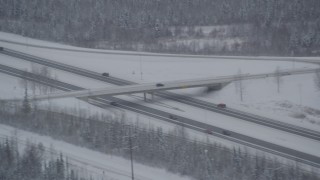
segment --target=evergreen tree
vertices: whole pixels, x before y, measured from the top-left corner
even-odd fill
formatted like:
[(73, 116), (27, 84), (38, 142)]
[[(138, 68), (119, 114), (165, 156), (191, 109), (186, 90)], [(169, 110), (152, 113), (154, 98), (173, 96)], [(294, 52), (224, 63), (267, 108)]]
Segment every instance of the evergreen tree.
[(23, 113), (28, 114), (31, 112), (31, 107), (28, 97), (28, 91), (26, 86), (25, 91), (25, 93), (23, 101), (22, 108)]

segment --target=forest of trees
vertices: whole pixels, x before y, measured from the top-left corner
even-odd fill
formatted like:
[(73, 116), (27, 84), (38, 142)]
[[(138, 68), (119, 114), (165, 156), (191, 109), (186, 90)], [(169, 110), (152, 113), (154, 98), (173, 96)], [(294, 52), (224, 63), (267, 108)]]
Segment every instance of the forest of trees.
[(237, 180), (267, 180), (271, 179), (276, 180), (311, 180), (320, 179), (318, 174), (303, 170), (298, 163), (294, 165), (284, 164), (275, 158), (267, 157), (263, 155), (252, 155), (247, 150), (234, 148), (232, 149), (213, 143), (204, 143), (195, 139), (191, 141), (183, 127), (178, 127), (173, 131), (165, 134), (161, 128), (155, 129), (145, 127), (138, 123), (128, 126), (124, 115), (122, 114), (114, 118), (98, 114), (87, 118), (80, 111), (77, 116), (67, 114), (63, 112), (59, 113), (45, 110), (39, 110), (32, 106), (32, 112), (26, 113), (20, 104), (9, 104), (0, 100), (0, 123), (6, 124), (14, 127), (53, 137), (77, 145), (82, 146), (105, 153), (112, 154), (128, 158), (130, 157), (128, 143), (129, 129), (134, 137), (133, 140), (133, 146), (137, 147), (134, 151), (134, 160), (138, 162), (152, 166), (164, 168), (171, 172), (178, 173), (192, 177), (198, 180), (210, 180), (214, 179)]
[[(110, 49), (117, 49), (140, 50), (160, 52), (189, 53), (216, 54), (285, 55), (319, 55), (320, 41), (320, 0), (207, 0), (78, 0), (31, 0), (0, 0), (0, 30), (35, 38), (60, 42), (87, 47), (102, 47)], [(241, 37), (241, 43), (235, 43), (231, 48), (224, 44), (222, 48), (217, 48), (212, 44), (205, 44), (201, 47), (195, 42), (188, 44), (175, 43), (169, 47), (168, 43), (179, 39), (202, 38), (206, 39), (219, 38), (213, 29), (209, 35), (204, 36), (201, 29), (195, 30), (195, 27), (214, 26), (221, 26), (230, 25), (226, 30), (231, 32), (225, 38)], [(184, 33), (183, 28), (187, 28), (188, 33)], [(244, 24), (250, 28), (243, 28)]]
[(87, 180), (86, 178), (80, 177), (77, 174), (72, 168), (68, 169), (69, 163), (65, 161), (62, 153), (58, 158), (48, 160), (45, 157), (46, 150), (42, 144), (34, 145), (36, 144), (27, 143), (25, 148), (22, 154), (19, 148), (19, 142), (15, 139), (0, 139), (0, 179), (3, 180)]

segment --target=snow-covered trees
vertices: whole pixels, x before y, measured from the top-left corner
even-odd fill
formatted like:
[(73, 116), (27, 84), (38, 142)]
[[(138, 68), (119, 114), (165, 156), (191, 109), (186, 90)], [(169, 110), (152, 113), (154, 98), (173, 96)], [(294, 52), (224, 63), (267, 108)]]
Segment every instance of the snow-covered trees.
[[(148, 165), (161, 167), (174, 172), (190, 176), (201, 180), (224, 179), (236, 180), (275, 179), (290, 180), (294, 179), (301, 180), (311, 180), (320, 179), (315, 175), (301, 170), (298, 165), (296, 166), (281, 163), (275, 159), (269, 158), (259, 155), (253, 155), (243, 149), (230, 149), (217, 144), (204, 143), (196, 140), (190, 140), (186, 137), (187, 133), (183, 127), (179, 127), (174, 131), (169, 133), (165, 133), (160, 129), (149, 129), (137, 123), (129, 126), (134, 136), (134, 141), (132, 141), (132, 147), (138, 147), (134, 149), (134, 160)], [(125, 120), (125, 116), (120, 116), (113, 119), (107, 116), (98, 116), (87, 118), (82, 115), (77, 116), (73, 116), (63, 113), (59, 113), (40, 110), (34, 112), (32, 117), (30, 116), (26, 117), (21, 115), (19, 111), (13, 113), (6, 108), (1, 106), (8, 106), (0, 101), (0, 122), (41, 134), (49, 135), (59, 139), (106, 153), (110, 153), (130, 158), (127, 139), (129, 132), (128, 126)], [(54, 162), (45, 164), (43, 172), (47, 177), (58, 176), (62, 178), (68, 175), (60, 169), (67, 169), (64, 158), (58, 158)], [(36, 163), (41, 156), (34, 152), (41, 151), (33, 148), (27, 148), (32, 152), (28, 152), (28, 156), (22, 157), (32, 157), (31, 161), (26, 159), (25, 163)], [(36, 174), (40, 171), (37, 165), (34, 169), (29, 170)], [(14, 161), (10, 152), (8, 163)], [(0, 155), (3, 146), (0, 145)], [(70, 178), (75, 176), (70, 172)], [(0, 164), (0, 175), (2, 167)], [(8, 161), (0, 161), (2, 163)]]
[[(47, 160), (44, 155), (45, 151), (41, 143), (37, 145), (30, 143), (24, 144), (26, 146), (23, 152), (19, 149), (19, 145), (17, 140), (13, 139), (11, 140), (5, 139), (5, 141), (0, 140), (0, 179), (3, 180), (67, 180), (79, 180), (78, 175), (71, 168), (70, 170), (65, 167), (69, 165), (64, 161), (64, 158), (62, 154), (55, 159)], [(82, 177), (81, 180), (85, 180), (87, 179)]]
[[(162, 48), (164, 37), (168, 40), (172, 39), (173, 35), (178, 36), (177, 31), (173, 32), (172, 28), (176, 30), (182, 27), (190, 28), (200, 26), (251, 24), (254, 28), (250, 30), (250, 35), (245, 37), (247, 43), (240, 53), (267, 53), (280, 54), (301, 53), (310, 54), (314, 48), (319, 48), (319, 21), (320, 13), (318, 9), (320, 5), (318, 0), (299, 1), (295, 0), (240, 0), (236, 1), (230, 0), (203, 0), (199, 1), (159, 0), (121, 0), (70, 0), (66, 1), (60, 0), (35, 0), (31, 1), (23, 0), (0, 0), (0, 30), (37, 38), (56, 41), (61, 41), (82, 46), (95, 47), (99, 45), (109, 48), (137, 49), (137, 44), (143, 44), (144, 50), (164, 50), (169, 51), (173, 48)], [(222, 53), (223, 50), (213, 51), (209, 53)], [(208, 49), (195, 52), (208, 53)], [(233, 53), (232, 49), (223, 53)], [(188, 36), (195, 34), (191, 30)], [(285, 29), (286, 35), (281, 34)], [(278, 36), (283, 41), (278, 41)]]

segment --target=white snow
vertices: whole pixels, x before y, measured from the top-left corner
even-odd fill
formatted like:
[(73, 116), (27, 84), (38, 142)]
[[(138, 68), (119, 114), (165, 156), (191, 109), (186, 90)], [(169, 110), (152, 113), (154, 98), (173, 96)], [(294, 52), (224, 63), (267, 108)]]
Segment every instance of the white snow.
[[(242, 73), (261, 73), (274, 72), (278, 66), (281, 69), (292, 69), (306, 67), (314, 68), (319, 66), (314, 64), (300, 63), (291, 61), (287, 62), (277, 60), (282, 59), (290, 60), (292, 58), (282, 58), (274, 57), (274, 61), (264, 59), (256, 56), (257, 61), (254, 61), (255, 57), (248, 57), (248, 60), (242, 60), (220, 58), (204, 58), (188, 56), (189, 57), (142, 56), (150, 53), (143, 53), (133, 56), (120, 51), (112, 51), (120, 54), (112, 54), (92, 53), (93, 50), (68, 46), (25, 38), (0, 32), (0, 38), (24, 43), (44, 45), (54, 47), (85, 50), (91, 51), (91, 53), (54, 50), (14, 44), (0, 41), (0, 46), (6, 47), (71, 65), (91, 70), (99, 73), (108, 72), (113, 76), (141, 83), (148, 82), (154, 82), (231, 75), (236, 75), (240, 69)], [(312, 74), (284, 77), (278, 94), (274, 78), (244, 81), (244, 102), (240, 101), (239, 95), (233, 82), (220, 91), (207, 95), (202, 95), (203, 88), (186, 89), (172, 91), (215, 103), (224, 102), (229, 107), (249, 112), (306, 128), (320, 131), (320, 115), (306, 114), (305, 118), (297, 118), (296, 112), (305, 113), (305, 109), (311, 109), (320, 110), (320, 105), (318, 100), (320, 93), (315, 86)], [(119, 96), (120, 98), (142, 103), (148, 106), (177, 114), (241, 133), (308, 153), (319, 156), (320, 143), (315, 141), (261, 126), (192, 107), (175, 102), (163, 100), (152, 103), (145, 103), (141, 101), (141, 95), (133, 96)], [(51, 70), (60, 80), (87, 88), (95, 88), (109, 86), (109, 84), (92, 80), (56, 70)], [(6, 75), (0, 74), (0, 97), (18, 96), (16, 90), (22, 98), (23, 92), (16, 83), (12, 83)], [(31, 64), (17, 59), (1, 55), (0, 62), (20, 69), (31, 69)], [(140, 121), (158, 126), (170, 128), (169, 124), (143, 116), (139, 116)], [(60, 106), (80, 106), (78, 100), (66, 100), (62, 101), (58, 100), (54, 102)], [(137, 114), (129, 112), (125, 112), (130, 119), (136, 119)], [(304, 59), (320, 60), (320, 58), (299, 58)], [(97, 50), (101, 52), (112, 52), (110, 51)], [(107, 113), (114, 111), (108, 109)], [(95, 109), (92, 105), (89, 109)], [(86, 108), (85, 102), (82, 107)], [(10, 92), (14, 89), (14, 93)]]
[[(243, 73), (251, 73), (274, 72), (277, 67), (281, 69), (291, 69), (305, 67), (314, 67), (317, 65), (291, 62), (267, 61), (255, 61), (215, 59), (190, 58), (174, 57), (152, 57), (86, 53), (63, 51), (48, 49), (42, 49), (1, 42), (0, 45), (6, 47), (11, 48), (68, 64), (92, 70), (96, 72), (108, 72), (112, 75), (140, 83), (147, 82), (155, 82), (171, 80), (189, 79), (218, 76), (237, 74), (240, 68)], [(291, 103), (305, 106), (320, 109), (320, 105), (315, 97), (319, 97), (320, 93), (315, 87), (313, 81), (313, 75), (285, 77), (279, 95), (276, 91), (276, 85), (273, 79), (245, 81), (244, 103), (239, 101), (239, 95), (235, 92), (234, 84), (229, 85), (221, 91), (200, 98), (207, 101), (214, 102), (226, 102), (228, 106), (259, 114), (312, 129), (320, 130), (319, 125), (309, 124), (310, 120), (303, 120), (290, 117), (290, 114), (275, 110), (280, 108), (275, 104)], [(69, 83), (76, 82), (80, 86), (84, 86), (88, 88), (107, 87), (107, 83), (98, 82), (64, 72), (57, 70), (51, 70), (58, 78)], [(54, 47), (77, 49), (85, 49), (41, 41), (5, 33), (0, 33), (0, 39), (15, 41), (23, 43), (27, 42), (31, 44), (44, 45)], [(21, 60), (1, 55), (0, 58), (0, 63), (23, 69), (31, 69), (31, 64)], [(200, 88), (175, 91), (188, 94), (197, 95), (202, 90)], [(311, 117), (312, 121), (318, 121), (316, 117)]]

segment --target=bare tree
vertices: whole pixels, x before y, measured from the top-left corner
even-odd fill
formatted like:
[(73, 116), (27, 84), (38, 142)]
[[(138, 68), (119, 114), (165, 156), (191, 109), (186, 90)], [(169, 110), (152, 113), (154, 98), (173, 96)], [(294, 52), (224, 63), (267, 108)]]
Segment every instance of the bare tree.
[[(48, 67), (46, 66), (42, 66), (40, 69), (39, 75), (41, 79), (43, 77), (47, 78), (51, 78), (51, 72), (50, 72)], [(46, 86), (41, 86), (42, 88), (41, 87), (43, 94), (47, 94), (50, 88), (48, 87), (50, 86), (48, 86), (44, 85)]]
[(280, 87), (283, 81), (282, 82), (282, 78), (280, 68), (278, 65), (275, 71), (275, 81), (277, 85), (277, 92), (280, 93)]
[[(23, 88), (24, 89), (28, 87), (29, 81), (27, 79), (23, 78), (19, 80), (19, 83), (22, 89)], [(29, 75), (27, 73), (23, 73), (22, 75), (23, 77), (27, 77)]]
[(26, 69), (25, 72), (23, 74), (24, 79), (23, 77), (19, 82), (21, 87), (25, 89), (26, 88), (31, 89), (33, 95), (37, 94), (37, 93), (41, 94), (45, 94), (50, 93), (55, 91), (56, 89), (47, 85), (44, 85), (35, 81), (29, 80), (28, 80), (24, 77), (31, 77), (36, 80), (42, 81), (47, 78), (52, 79), (58, 80), (58, 77), (51, 72), (51, 69), (46, 66), (37, 65), (35, 64), (31, 64), (31, 72), (28, 72)]
[[(51, 68), (50, 70), (47, 66), (41, 66), (32, 64), (31, 69), (31, 71), (39, 80), (43, 78), (49, 78), (54, 79), (54, 78), (51, 72)], [(39, 89), (40, 94), (47, 94), (48, 92), (52, 92), (53, 90), (52, 88), (46, 85), (43, 85), (36, 82), (32, 82), (31, 84), (31, 88), (32, 88), (34, 95), (37, 88)]]
[[(30, 84), (31, 87), (30, 87), (33, 93), (34, 96), (36, 94), (36, 90), (39, 85), (39, 84), (33, 81), (31, 81)], [(39, 70), (39, 67), (35, 64), (31, 64), (31, 72), (35, 74), (38, 74)]]

